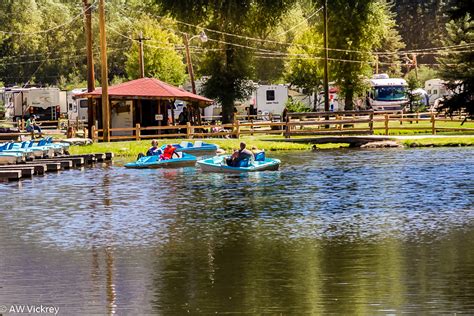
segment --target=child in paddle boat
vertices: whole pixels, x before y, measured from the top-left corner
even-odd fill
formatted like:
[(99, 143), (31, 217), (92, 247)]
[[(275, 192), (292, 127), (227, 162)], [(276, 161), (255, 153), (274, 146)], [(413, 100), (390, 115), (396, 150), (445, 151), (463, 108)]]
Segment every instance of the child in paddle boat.
[(240, 145), (240, 149), (235, 151), (234, 152), (232, 156), (226, 159), (226, 165), (234, 167), (238, 167), (241, 161), (245, 159), (254, 157), (254, 155), (251, 150), (246, 149), (246, 143), (241, 141)]
[(163, 153), (161, 149), (158, 146), (158, 141), (156, 140), (152, 140), (151, 144), (152, 146), (153, 147), (149, 148), (145, 155), (143, 153), (139, 153), (137, 160), (145, 156), (148, 156), (160, 155)]
[(170, 144), (168, 144), (161, 155), (160, 154), (160, 159), (163, 160), (168, 160), (173, 158), (173, 155), (176, 155), (177, 158), (179, 158), (179, 156), (177, 152), (176, 153), (176, 148), (174, 147)]

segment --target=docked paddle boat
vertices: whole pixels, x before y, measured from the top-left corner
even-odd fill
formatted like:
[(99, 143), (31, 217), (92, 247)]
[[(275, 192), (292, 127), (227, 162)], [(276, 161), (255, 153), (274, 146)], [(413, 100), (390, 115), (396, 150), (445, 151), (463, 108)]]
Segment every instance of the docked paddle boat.
[(137, 160), (137, 161), (125, 164), (126, 169), (127, 168), (143, 169), (150, 168), (178, 168), (182, 167), (195, 166), (197, 159), (195, 156), (189, 154), (183, 153), (178, 153), (180, 157), (178, 158), (174, 158), (165, 160), (161, 160), (158, 155), (149, 156), (145, 156)]
[[(172, 144), (173, 147), (175, 147), (177, 152), (181, 152), (194, 155), (196, 156), (215, 155), (217, 151), (219, 148), (217, 145), (203, 142), (201, 141), (195, 141), (194, 144), (192, 142), (184, 141), (179, 144)], [(163, 145), (162, 147), (163, 151), (166, 146), (167, 145)]]
[(209, 172), (234, 173), (241, 173), (263, 171), (273, 171), (278, 170), (281, 162), (279, 159), (270, 158), (266, 158), (263, 152), (256, 155), (255, 160), (250, 160), (246, 159), (241, 161), (238, 167), (231, 167), (226, 164), (226, 159), (231, 156), (218, 156), (202, 160), (197, 162), (200, 167), (202, 171)]

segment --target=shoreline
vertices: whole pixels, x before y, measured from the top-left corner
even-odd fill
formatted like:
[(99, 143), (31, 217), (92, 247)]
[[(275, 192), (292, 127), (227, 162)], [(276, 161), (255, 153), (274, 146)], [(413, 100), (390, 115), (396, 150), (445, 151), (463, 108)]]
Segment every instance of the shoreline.
[[(264, 137), (250, 136), (239, 139), (227, 139), (223, 138), (213, 139), (196, 139), (186, 140), (192, 142), (198, 140), (215, 144), (227, 152), (231, 152), (234, 149), (238, 148), (241, 141), (246, 142), (249, 147), (255, 146), (259, 149), (269, 152), (311, 150), (312, 142), (298, 142), (298, 139), (287, 140), (280, 138), (269, 139)], [(474, 146), (474, 136), (435, 136), (431, 135), (423, 136), (418, 135), (413, 137), (407, 136), (389, 136), (390, 141), (395, 141), (404, 148), (452, 147), (467, 147)], [(129, 141), (106, 143), (95, 143), (91, 145), (79, 146), (71, 146), (70, 151), (71, 154), (85, 154), (97, 152), (113, 152), (116, 157), (136, 157), (139, 153), (144, 152), (150, 147), (150, 139), (145, 141)], [(342, 148), (347, 148), (350, 144), (332, 143), (326, 144), (317, 144), (318, 150), (326, 150)], [(183, 141), (186, 139), (157, 139), (160, 145), (171, 143), (175, 144)]]

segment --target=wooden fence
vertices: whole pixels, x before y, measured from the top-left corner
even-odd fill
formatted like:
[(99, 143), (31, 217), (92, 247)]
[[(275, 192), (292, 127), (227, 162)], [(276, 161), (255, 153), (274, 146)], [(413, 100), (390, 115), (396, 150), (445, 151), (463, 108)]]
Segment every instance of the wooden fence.
[[(368, 135), (373, 134), (375, 130), (384, 130), (384, 134), (388, 136), (390, 129), (430, 130), (433, 135), (440, 131), (474, 131), (474, 128), (448, 127), (435, 126), (437, 122), (462, 122), (464, 118), (452, 118), (438, 117), (433, 113), (418, 113), (408, 114), (401, 112), (346, 111), (339, 112), (319, 112), (289, 113), (285, 121), (263, 120), (256, 120), (252, 117), (241, 116), (244, 120), (235, 120), (233, 124), (193, 125), (189, 123), (185, 125), (142, 127), (138, 124), (131, 128), (110, 128), (111, 135), (110, 140), (138, 140), (156, 138), (182, 138), (229, 137), (238, 138), (243, 135), (263, 134), (268, 135), (282, 135), (288, 138), (300, 135)], [(92, 141), (98, 141), (101, 137), (103, 130), (93, 128)], [(420, 123), (425, 121), (429, 122), (429, 126), (417, 126), (411, 123)], [(397, 122), (397, 126), (391, 126), (392, 122)], [(129, 135), (113, 135), (118, 133)]]
[[(254, 135), (258, 134), (273, 135), (282, 135), (288, 138), (300, 135), (363, 135), (372, 134), (377, 130), (382, 130), (384, 135), (389, 135), (390, 130), (418, 130), (429, 131), (434, 135), (438, 132), (455, 131), (474, 132), (474, 128), (438, 126), (440, 122), (460, 123), (464, 121), (464, 117), (449, 117), (437, 116), (433, 113), (428, 112), (422, 113), (384, 112), (362, 111), (342, 111), (338, 112), (319, 112), (289, 113), (284, 121), (281, 116), (267, 115), (250, 116), (246, 115), (237, 115), (233, 124), (205, 124), (196, 126), (189, 123), (185, 125), (161, 126), (142, 127), (138, 124), (129, 128), (110, 128), (111, 135), (110, 140), (138, 140), (156, 138), (186, 138), (227, 137), (238, 138), (243, 135)], [(82, 131), (85, 124), (79, 121), (68, 121), (63, 120), (56, 123), (62, 126), (74, 126), (76, 130)], [(90, 137), (93, 141), (101, 140), (103, 131), (93, 127)], [(29, 133), (21, 132), (11, 136), (29, 135)]]

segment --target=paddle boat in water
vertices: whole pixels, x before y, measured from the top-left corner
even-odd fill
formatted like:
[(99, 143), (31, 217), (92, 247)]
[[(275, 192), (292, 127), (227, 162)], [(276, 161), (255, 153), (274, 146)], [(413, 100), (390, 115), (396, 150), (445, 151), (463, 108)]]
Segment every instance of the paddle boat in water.
[(164, 160), (160, 159), (160, 156), (156, 155), (150, 156), (145, 156), (138, 159), (137, 161), (125, 164), (126, 169), (127, 168), (143, 169), (148, 168), (177, 168), (191, 166), (195, 166), (197, 159), (195, 156), (189, 154), (183, 153), (178, 153), (180, 157), (179, 158), (175, 158)]
[[(206, 143), (201, 141), (195, 141), (194, 144), (192, 142), (184, 141), (179, 144), (172, 144), (173, 147), (175, 147), (177, 152), (181, 152), (194, 155), (196, 156), (215, 155), (219, 148), (217, 145), (213, 144)], [(163, 145), (162, 147), (163, 151), (166, 146), (167, 145)]]
[(229, 156), (218, 156), (202, 160), (197, 162), (199, 165), (202, 171), (209, 172), (236, 173), (254, 172), (261, 171), (273, 171), (278, 170), (281, 162), (279, 159), (270, 158), (266, 158), (263, 152), (256, 155), (254, 160), (245, 159), (240, 162), (238, 167), (232, 167), (227, 165), (226, 160)]

